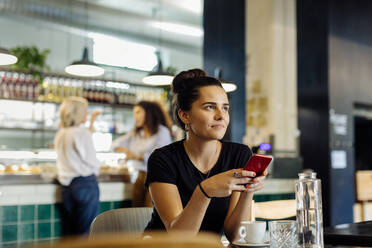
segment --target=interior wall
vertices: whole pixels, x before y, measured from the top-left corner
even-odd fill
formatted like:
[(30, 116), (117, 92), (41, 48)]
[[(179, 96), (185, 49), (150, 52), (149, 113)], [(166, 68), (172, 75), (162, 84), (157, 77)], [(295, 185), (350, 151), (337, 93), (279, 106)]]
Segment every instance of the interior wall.
[[(370, 30), (372, 19), (371, 13), (372, 9), (372, 2), (360, 0), (355, 1), (341, 0), (330, 0), (330, 12), (329, 25), (330, 29), (329, 42), (329, 69), (330, 103), (332, 108), (336, 114), (344, 115), (346, 119), (345, 127), (346, 129), (344, 133), (338, 133), (334, 127), (331, 131), (332, 140), (331, 145), (332, 150), (344, 151), (346, 155), (346, 168), (332, 169), (332, 189), (335, 193), (331, 199), (336, 206), (342, 206), (340, 211), (345, 212), (345, 204), (350, 206), (354, 201), (354, 174), (355, 170), (354, 163), (354, 148), (353, 144), (355, 140), (354, 133), (354, 122), (353, 109), (355, 103), (368, 105), (372, 105), (371, 79), (372, 77), (372, 34)], [(331, 216), (339, 223), (350, 222), (350, 218), (335, 212)], [(343, 197), (338, 196), (341, 190)]]
[(245, 71), (246, 67), (245, 34), (245, 0), (236, 0), (232, 1), (218, 0), (204, 0), (204, 14), (203, 18), (204, 32), (204, 40), (203, 61), (205, 69), (209, 75), (214, 75), (214, 71), (216, 67), (221, 67), (223, 71), (223, 79), (230, 81), (237, 85), (237, 90), (228, 94), (231, 108), (230, 115), (230, 128), (226, 134), (230, 137), (224, 138), (241, 143), (245, 133), (246, 113), (244, 102), (246, 98), (245, 91)]
[(247, 131), (245, 139), (245, 143), (251, 145), (258, 145), (263, 142), (270, 142), (270, 136), (274, 134), (274, 147), (276, 151), (283, 151), (296, 152), (298, 132), (297, 125), (297, 65), (295, 2), (294, 0), (264, 0), (260, 1), (248, 0), (246, 8), (246, 20), (247, 26), (246, 33), (247, 65), (246, 75), (247, 81), (246, 85), (247, 95)]
[(332, 0), (320, 2), (297, 0), (298, 39), (298, 79), (299, 125), (301, 132), (301, 153), (304, 158), (304, 167), (314, 169), (322, 180), (324, 225), (333, 225), (353, 222), (353, 207), (355, 200), (355, 186), (354, 177), (355, 173), (354, 156), (354, 120), (353, 111), (355, 103), (366, 105), (372, 105), (372, 94), (370, 88), (370, 80), (372, 76), (372, 34), (370, 30), (372, 2), (368, 1)]

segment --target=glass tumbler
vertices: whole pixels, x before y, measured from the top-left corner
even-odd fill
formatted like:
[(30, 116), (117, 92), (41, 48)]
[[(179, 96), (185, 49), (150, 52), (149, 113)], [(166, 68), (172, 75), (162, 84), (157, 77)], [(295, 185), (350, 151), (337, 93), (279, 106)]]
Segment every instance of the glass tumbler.
[(281, 220), (277, 221), (270, 221), (269, 223), (270, 243), (270, 247), (273, 248), (296, 248), (298, 243), (297, 230), (297, 225), (296, 221), (292, 220)]

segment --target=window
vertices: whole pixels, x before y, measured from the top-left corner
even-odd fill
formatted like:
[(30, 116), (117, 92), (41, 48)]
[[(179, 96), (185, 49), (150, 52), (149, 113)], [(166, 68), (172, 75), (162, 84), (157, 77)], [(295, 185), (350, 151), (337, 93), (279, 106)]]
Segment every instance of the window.
[(93, 62), (100, 64), (104, 64), (113, 66), (126, 67), (139, 70), (150, 71), (157, 65), (157, 58), (155, 52), (156, 51), (155, 47), (138, 43), (128, 41), (110, 36), (94, 33), (90, 33), (89, 35), (93, 40)]

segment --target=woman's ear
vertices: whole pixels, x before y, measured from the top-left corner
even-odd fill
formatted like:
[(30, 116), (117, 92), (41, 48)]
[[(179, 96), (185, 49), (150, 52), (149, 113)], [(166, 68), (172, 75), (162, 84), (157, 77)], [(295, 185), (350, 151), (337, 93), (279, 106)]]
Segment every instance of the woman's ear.
[(182, 110), (178, 110), (178, 115), (181, 120), (184, 124), (188, 124), (190, 123), (189, 116), (188, 112)]

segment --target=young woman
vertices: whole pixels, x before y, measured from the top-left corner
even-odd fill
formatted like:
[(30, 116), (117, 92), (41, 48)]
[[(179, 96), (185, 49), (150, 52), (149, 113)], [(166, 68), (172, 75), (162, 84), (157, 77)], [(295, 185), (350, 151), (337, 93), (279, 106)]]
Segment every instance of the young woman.
[(60, 105), (60, 128), (55, 137), (54, 144), (57, 155), (57, 160), (58, 180), (62, 186), (63, 224), (63, 233), (67, 235), (87, 234), (89, 232), (90, 224), (97, 215), (99, 210), (99, 190), (96, 176), (98, 175), (101, 165), (96, 156), (96, 152), (94, 148), (91, 133), (93, 130), (93, 123), (100, 112), (92, 112), (89, 130), (81, 125), (86, 123), (88, 103), (86, 99), (79, 97), (69, 97)]
[(173, 105), (174, 113), (178, 123), (187, 133), (186, 139), (174, 143), (154, 151), (148, 161), (148, 172), (146, 182), (155, 206), (153, 216), (145, 231), (160, 229), (169, 231), (178, 230), (194, 233), (201, 231), (224, 232), (229, 240), (233, 241), (239, 238), (238, 230), (241, 221), (250, 219), (250, 215), (253, 193), (263, 187), (263, 181), (267, 173), (260, 177), (256, 177), (254, 172), (242, 170), (252, 153), (246, 145), (221, 141), (229, 123), (229, 104), (227, 95), (219, 81), (211, 77), (207, 77), (205, 72), (199, 69), (195, 69), (182, 72), (175, 77), (172, 84), (172, 89), (174, 94)]
[(133, 107), (133, 114), (135, 121), (135, 129), (132, 131), (115, 140), (112, 145), (112, 149), (116, 152), (122, 152), (126, 154), (126, 160), (131, 160), (132, 163), (138, 171), (138, 176), (134, 186), (132, 198), (132, 206), (137, 207), (152, 206), (151, 199), (147, 189), (144, 184), (146, 176), (148, 159), (153, 150), (169, 144), (172, 142), (170, 133), (171, 127), (171, 122), (169, 117), (158, 103), (149, 101), (141, 101)]

